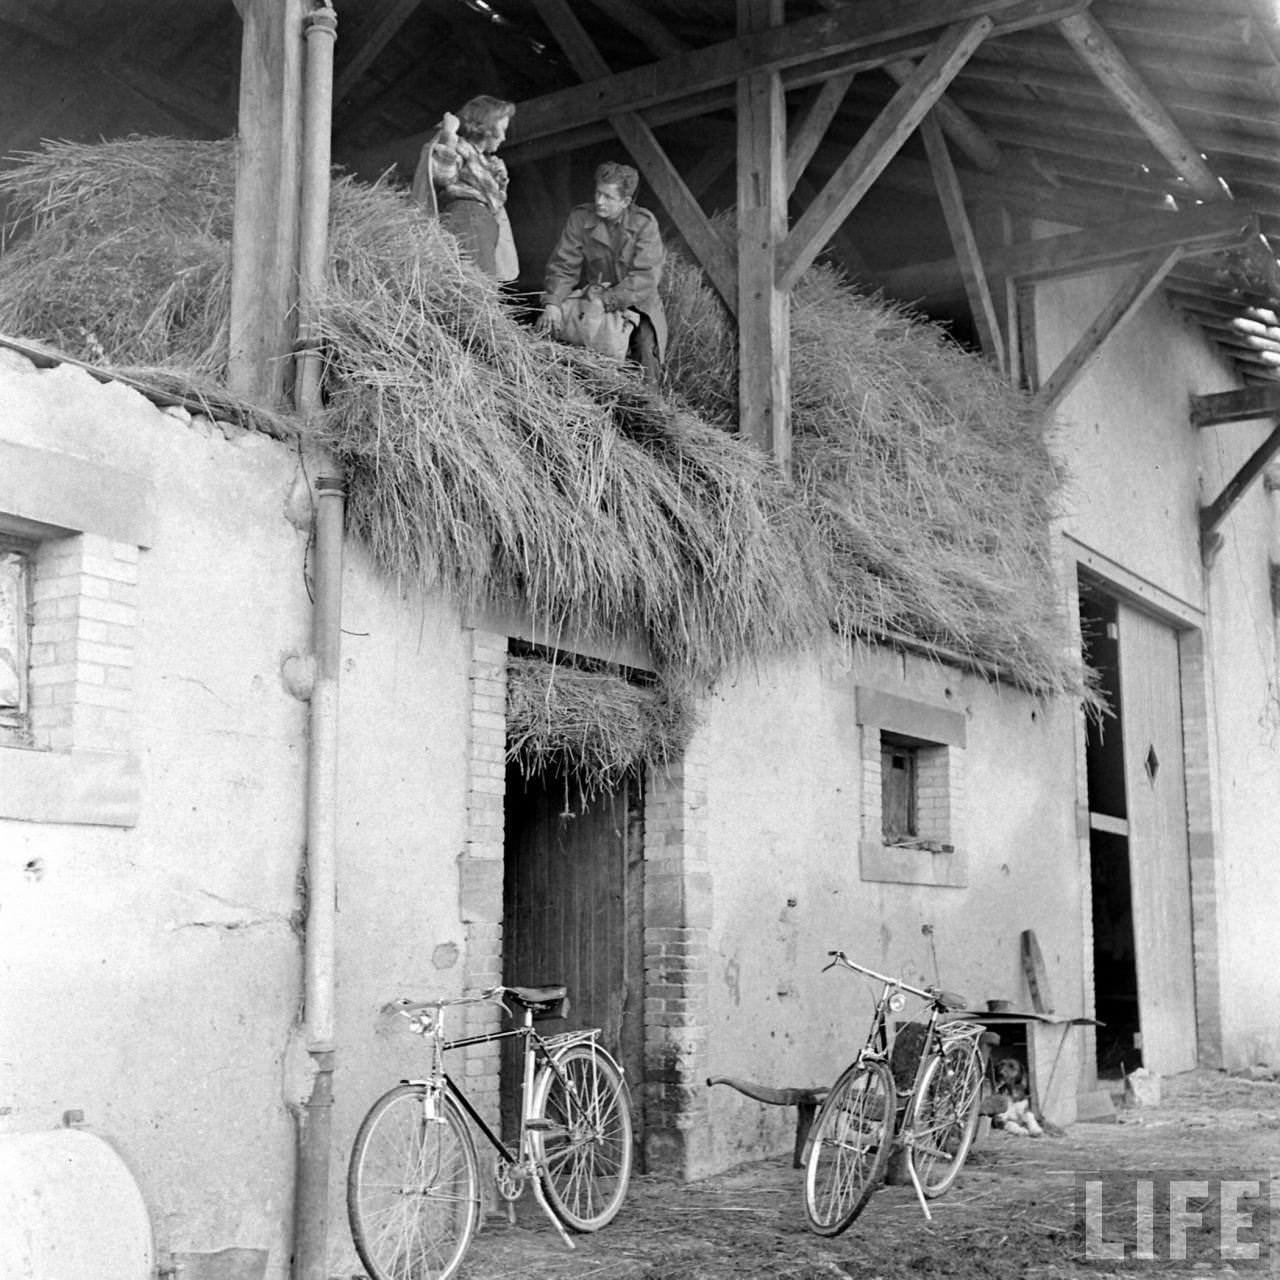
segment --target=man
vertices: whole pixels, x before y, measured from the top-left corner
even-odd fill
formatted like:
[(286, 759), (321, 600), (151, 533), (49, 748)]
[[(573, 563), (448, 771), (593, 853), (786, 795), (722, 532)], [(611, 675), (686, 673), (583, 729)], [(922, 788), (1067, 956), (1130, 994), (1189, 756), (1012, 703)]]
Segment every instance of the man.
[(563, 324), (562, 304), (573, 290), (599, 285), (600, 299), (607, 311), (631, 311), (636, 322), (628, 344), (627, 358), (640, 366), (647, 380), (658, 385), (668, 329), (658, 289), (665, 254), (655, 215), (632, 204), (639, 176), (633, 167), (609, 162), (596, 169), (594, 202), (578, 205), (570, 213), (558, 243), (547, 264), (543, 300), (543, 325), (556, 334)]

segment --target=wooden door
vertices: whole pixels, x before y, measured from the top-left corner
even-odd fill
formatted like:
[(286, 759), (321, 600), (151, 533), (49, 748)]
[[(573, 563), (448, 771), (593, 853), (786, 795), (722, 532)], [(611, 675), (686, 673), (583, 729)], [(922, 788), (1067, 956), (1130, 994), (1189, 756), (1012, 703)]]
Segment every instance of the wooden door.
[(1119, 659), (1130, 869), (1143, 1065), (1159, 1075), (1193, 1069), (1197, 1058), (1189, 862), (1177, 633), (1154, 619), (1121, 603), (1118, 607)]
[[(513, 768), (507, 777), (504, 895), (503, 981), (509, 985), (565, 984), (572, 1007), (563, 1028), (601, 1027), (601, 1041), (624, 1066), (635, 1104), (639, 1099), (643, 1062), (643, 796), (638, 779), (629, 779), (613, 792), (583, 807), (561, 777), (526, 780)], [(511, 1064), (504, 1068), (504, 1094), (511, 1094)]]

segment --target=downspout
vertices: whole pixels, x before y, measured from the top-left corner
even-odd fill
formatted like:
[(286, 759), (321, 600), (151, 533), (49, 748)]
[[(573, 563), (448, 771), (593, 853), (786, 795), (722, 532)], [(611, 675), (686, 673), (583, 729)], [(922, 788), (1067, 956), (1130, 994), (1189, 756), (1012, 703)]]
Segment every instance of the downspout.
[[(312, 626), (314, 678), (310, 693), (308, 773), (306, 800), (306, 911), (304, 953), (304, 1034), (311, 1065), (311, 1092), (296, 1113), (298, 1122), (292, 1273), (294, 1280), (325, 1280), (328, 1241), (331, 1126), (335, 1059), (337, 766), (344, 509), (344, 479), (330, 460), (326, 462), (314, 485), (314, 604)], [(326, 283), (334, 52), (338, 17), (328, 0), (321, 0), (304, 20), (303, 134), (299, 247), (299, 326), (294, 398), (296, 408), (306, 421), (319, 412), (322, 360), (317, 345), (315, 314)]]

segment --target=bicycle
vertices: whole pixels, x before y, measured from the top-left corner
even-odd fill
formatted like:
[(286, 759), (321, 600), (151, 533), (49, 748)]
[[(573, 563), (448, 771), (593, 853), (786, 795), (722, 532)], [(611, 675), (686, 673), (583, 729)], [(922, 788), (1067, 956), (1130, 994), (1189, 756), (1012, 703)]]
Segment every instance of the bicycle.
[[(533, 1022), (564, 1017), (569, 1007), (565, 987), (496, 987), (470, 997), (423, 1002), (400, 1001), (398, 1010), (432, 1045), (431, 1070), (425, 1079), (404, 1080), (375, 1101), (359, 1127), (349, 1160), (347, 1188), (348, 1215), (355, 1247), (372, 1280), (445, 1280), (456, 1273), (479, 1225), (482, 1210), (478, 1155), (468, 1118), (496, 1152), (497, 1189), (511, 1216), (527, 1182), (532, 1184), (536, 1200), (570, 1249), (575, 1247), (565, 1228), (588, 1233), (604, 1227), (617, 1215), (627, 1191), (632, 1163), (632, 1129), (629, 1094), (621, 1067), (597, 1042), (597, 1028), (541, 1037)], [(460, 1086), (444, 1069), (444, 1055), (452, 1050), (509, 1039), (523, 1041), (518, 1141), (510, 1148), (480, 1116)], [(446, 1009), (460, 1005), (496, 1001), (515, 1023), (508, 1001), (521, 1011), (520, 1022), (496, 1032), (452, 1040), (445, 1037)]]
[[(855, 963), (837, 949), (823, 972), (839, 964), (882, 983), (867, 1039), (852, 1064), (839, 1077), (823, 1101), (811, 1129), (805, 1155), (804, 1210), (811, 1230), (830, 1237), (847, 1230), (884, 1178), (892, 1152), (899, 1151), (926, 1218), (932, 1217), (927, 1201), (943, 1194), (953, 1185), (968, 1157), (979, 1119), (984, 1071), (978, 1039), (986, 1029), (974, 1022), (950, 1020), (947, 1015), (965, 1006), (964, 998), (936, 989), (923, 990)], [(907, 994), (926, 1001), (927, 1016), (890, 1034), (889, 1015), (905, 1009)]]

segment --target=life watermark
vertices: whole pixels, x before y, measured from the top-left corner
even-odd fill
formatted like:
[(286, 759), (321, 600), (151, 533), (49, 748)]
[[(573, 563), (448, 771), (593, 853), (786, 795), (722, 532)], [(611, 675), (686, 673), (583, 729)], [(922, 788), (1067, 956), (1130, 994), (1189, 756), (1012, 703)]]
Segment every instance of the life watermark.
[(1233, 1271), (1269, 1270), (1272, 1255), (1273, 1187), (1269, 1173), (1253, 1171), (1208, 1174), (1179, 1170), (1104, 1170), (1076, 1173), (1075, 1184), (1082, 1262), (1108, 1267), (1152, 1263), (1180, 1263), (1219, 1266), (1227, 1263)]

